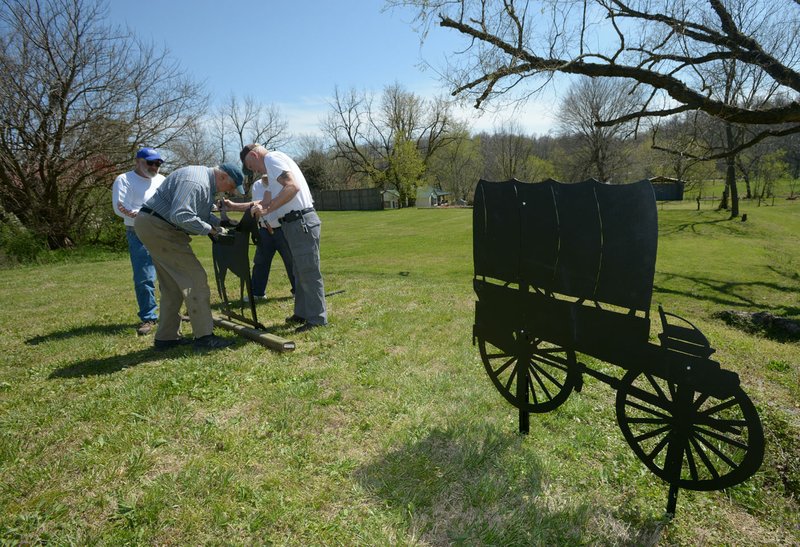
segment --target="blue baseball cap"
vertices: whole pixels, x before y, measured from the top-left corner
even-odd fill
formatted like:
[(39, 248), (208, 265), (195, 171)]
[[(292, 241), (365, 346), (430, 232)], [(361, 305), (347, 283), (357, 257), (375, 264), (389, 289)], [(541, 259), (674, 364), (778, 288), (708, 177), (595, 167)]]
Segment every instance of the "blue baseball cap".
[(244, 176), (240, 168), (236, 165), (232, 163), (223, 163), (218, 167), (222, 170), (234, 181), (236, 185), (236, 189), (239, 194), (244, 195), (245, 193), (243, 185), (244, 180)]
[(164, 161), (160, 155), (155, 149), (147, 147), (143, 147), (137, 152), (136, 157), (138, 159), (143, 159), (147, 161), (153, 161), (157, 160)]

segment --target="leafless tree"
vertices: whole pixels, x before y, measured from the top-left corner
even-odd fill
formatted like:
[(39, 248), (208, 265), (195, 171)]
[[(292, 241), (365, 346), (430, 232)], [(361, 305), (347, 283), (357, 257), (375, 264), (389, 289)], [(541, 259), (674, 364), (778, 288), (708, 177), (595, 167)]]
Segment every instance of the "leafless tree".
[(94, 0), (0, 0), (0, 202), (29, 228), (47, 239), (51, 248), (68, 245), (89, 227), (97, 206), (108, 207), (103, 191), (110, 187), (113, 175), (126, 168), (140, 143), (158, 147), (167, 145), (181, 135), (202, 111), (206, 98), (200, 86), (188, 79), (177, 65), (163, 52), (136, 41), (128, 32), (105, 25), (103, 4)]
[(481, 134), (481, 148), (484, 161), (484, 177), (490, 180), (509, 180), (513, 178), (520, 180), (529, 180), (527, 173), (524, 172), (527, 158), (533, 154), (534, 142), (529, 136), (525, 135), (520, 125), (512, 121), (505, 121), (491, 134)]
[(320, 135), (300, 135), (295, 139), (296, 159), (311, 188), (321, 190), (357, 187), (354, 181), (349, 180), (351, 172), (345, 161), (336, 157), (336, 154)]
[(704, 161), (700, 159), (710, 147), (703, 139), (702, 132), (698, 132), (698, 127), (709, 123), (710, 119), (706, 116), (702, 116), (697, 112), (686, 112), (661, 121), (652, 131), (650, 137), (653, 143), (659, 142), (652, 151), (656, 170), (656, 174), (671, 177), (684, 182), (686, 191), (697, 190), (698, 196), (702, 196), (706, 179), (717, 178), (716, 166), (717, 160)]
[(603, 120), (623, 117), (641, 108), (641, 99), (635, 87), (624, 81), (605, 78), (582, 78), (571, 86), (561, 103), (558, 115), (559, 126), (561, 133), (574, 135), (580, 144), (572, 158), (572, 162), (581, 173), (581, 178), (593, 177), (605, 182), (626, 177), (623, 168), (627, 164), (625, 151), (627, 143), (634, 132), (633, 122), (625, 122), (609, 126), (599, 124)]
[(223, 105), (218, 108), (212, 128), (215, 138), (222, 150), (222, 161), (237, 161), (239, 153), (246, 144), (255, 142), (263, 145), (270, 149), (279, 149), (287, 145), (290, 139), (288, 131), (288, 123), (277, 106), (273, 104), (263, 104), (256, 101), (253, 97), (249, 96), (239, 99), (235, 94), (231, 94)]
[(711, 92), (711, 81), (725, 72), (721, 64), (735, 61), (763, 74), (763, 85), (795, 95), (800, 89), (798, 63), (800, 3), (795, 0), (706, 0), (540, 0), (389, 0), (389, 4), (418, 7), (417, 23), (424, 37), (434, 24), (457, 31), (465, 37), (464, 46), (450, 57), (451, 63), (442, 70), (455, 95), (473, 98), (476, 106), (504, 97), (522, 101), (539, 90), (556, 73), (621, 78), (640, 84), (646, 96), (639, 111), (598, 122), (607, 125), (698, 110), (731, 123), (761, 126), (735, 149), (722, 152), (729, 155), (770, 136), (782, 136), (800, 131), (800, 105), (796, 102), (763, 107), (741, 103), (738, 96)]
[(214, 165), (220, 162), (220, 150), (215, 145), (208, 131), (207, 126), (198, 120), (193, 122), (187, 126), (187, 130), (169, 144), (167, 158), (170, 164), (177, 166), (198, 165)]
[(323, 132), (334, 142), (337, 155), (348, 163), (355, 175), (363, 177), (378, 186), (390, 185), (396, 187), (403, 195), (420, 180), (406, 180), (409, 172), (418, 173), (418, 168), (407, 169), (411, 163), (416, 165), (420, 160), (425, 167), (437, 150), (453, 139), (452, 132), (455, 122), (450, 112), (450, 106), (446, 101), (439, 99), (427, 101), (407, 91), (398, 83), (385, 88), (378, 101), (373, 94), (354, 90), (343, 93), (336, 89), (331, 104), (332, 111), (323, 123)]

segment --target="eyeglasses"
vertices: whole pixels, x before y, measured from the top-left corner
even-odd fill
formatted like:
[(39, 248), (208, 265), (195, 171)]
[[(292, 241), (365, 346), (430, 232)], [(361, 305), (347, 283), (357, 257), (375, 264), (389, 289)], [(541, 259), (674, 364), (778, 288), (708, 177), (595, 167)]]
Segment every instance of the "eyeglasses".
[(146, 162), (148, 166), (155, 166), (160, 167), (163, 163), (163, 161), (159, 160), (147, 160)]

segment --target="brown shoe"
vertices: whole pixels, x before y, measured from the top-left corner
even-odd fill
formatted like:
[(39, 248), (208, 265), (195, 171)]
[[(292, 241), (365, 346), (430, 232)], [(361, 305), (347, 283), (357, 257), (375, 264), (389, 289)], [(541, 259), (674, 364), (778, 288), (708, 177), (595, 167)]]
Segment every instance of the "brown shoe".
[(156, 326), (156, 322), (151, 320), (152, 321), (145, 321), (140, 324), (137, 328), (137, 334), (141, 336), (144, 335), (150, 334)]

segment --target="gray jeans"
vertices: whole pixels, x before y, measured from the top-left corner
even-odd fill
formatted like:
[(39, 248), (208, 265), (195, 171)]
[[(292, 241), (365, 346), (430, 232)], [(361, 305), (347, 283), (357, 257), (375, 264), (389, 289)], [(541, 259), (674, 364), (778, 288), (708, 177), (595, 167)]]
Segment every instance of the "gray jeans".
[(294, 309), (294, 314), (315, 325), (324, 325), (328, 323), (324, 286), (320, 268), (320, 244), (321, 222), (316, 212), (312, 212), (295, 221), (282, 223), (282, 229), (292, 253), (296, 286)]

